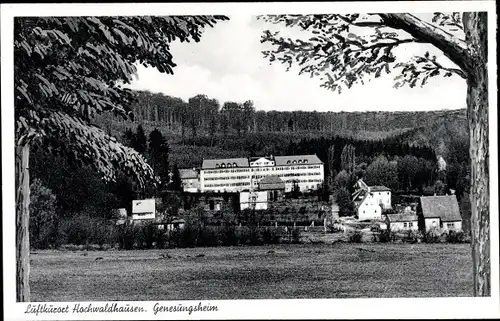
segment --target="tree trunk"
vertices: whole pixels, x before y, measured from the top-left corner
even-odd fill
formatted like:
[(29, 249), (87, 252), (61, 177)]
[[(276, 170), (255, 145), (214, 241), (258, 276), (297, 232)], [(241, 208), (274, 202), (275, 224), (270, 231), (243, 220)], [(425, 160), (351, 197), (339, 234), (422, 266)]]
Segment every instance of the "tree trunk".
[(489, 197), (490, 193), (489, 178), (489, 148), (488, 115), (488, 79), (487, 56), (487, 13), (464, 13), (464, 28), (467, 42), (470, 46), (473, 58), (471, 62), (474, 66), (469, 72), (467, 83), (468, 87), (467, 96), (467, 108), (470, 136), (471, 180), (471, 190), (470, 194), (471, 204), (471, 220), (474, 291), (474, 296), (490, 296), (491, 285), (490, 248), (490, 228)]
[(16, 147), (16, 186), (17, 190), (16, 201), (16, 282), (16, 297), (18, 302), (27, 302), (30, 300), (29, 279), (29, 256), (30, 252), (29, 235), (29, 203), (30, 199), (29, 172), (29, 145)]

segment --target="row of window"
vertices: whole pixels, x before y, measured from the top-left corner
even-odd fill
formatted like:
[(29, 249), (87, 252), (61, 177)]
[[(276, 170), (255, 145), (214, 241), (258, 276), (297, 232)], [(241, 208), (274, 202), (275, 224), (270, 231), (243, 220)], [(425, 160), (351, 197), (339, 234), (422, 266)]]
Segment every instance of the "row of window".
[(287, 179), (286, 178), (285, 183), (295, 183), (293, 182), (300, 183), (309, 183), (307, 182), (321, 183), (324, 181), (320, 179), (304, 179), (300, 180), (296, 179)]
[(235, 169), (227, 170), (229, 169), (223, 170), (203, 170), (205, 174), (225, 173), (231, 173), (244, 172), (248, 172), (251, 170), (248, 168), (242, 168), (240, 169)]
[[(293, 166), (275, 167), (271, 167), (259, 168), (261, 167), (252, 168), (230, 169), (232, 170), (226, 169), (220, 169), (204, 170), (204, 174), (224, 173), (245, 172), (249, 172), (250, 170), (255, 171), (268, 171), (275, 170), (279, 171), (284, 170), (288, 170), (311, 169), (317, 169), (321, 167), (320, 165), (309, 165), (307, 166)], [(227, 168), (232, 166), (225, 165), (224, 167), (220, 166), (217, 166), (219, 164), (216, 164), (217, 169), (218, 168)], [(236, 165), (231, 165), (233, 166), (231, 167), (236, 167)]]
[[(282, 178), (284, 177), (288, 177), (309, 176), (319, 176), (323, 174), (320, 172), (309, 172), (307, 173), (296, 173), (278, 174), (277, 176)], [(231, 180), (248, 179), (251, 177), (247, 176), (229, 176), (225, 177), (219, 176), (215, 176), (217, 177), (208, 177), (204, 178), (205, 181), (216, 180)], [(268, 176), (266, 175), (256, 175), (252, 176), (254, 179), (258, 179)]]
[(247, 176), (230, 176), (228, 177), (208, 177), (204, 179), (205, 181), (216, 180), (239, 180), (248, 179), (251, 177)]
[(308, 163), (308, 160), (306, 159), (302, 160), (295, 160), (291, 161), (289, 160), (288, 159), (287, 164), (304, 164)]
[(220, 163), (222, 164), (216, 163), (216, 168), (226, 168), (237, 167), (237, 164), (235, 163)]
[(251, 184), (247, 182), (237, 182), (239, 183), (223, 184), (207, 184), (206, 183), (205, 188), (217, 187), (234, 186), (247, 186)]

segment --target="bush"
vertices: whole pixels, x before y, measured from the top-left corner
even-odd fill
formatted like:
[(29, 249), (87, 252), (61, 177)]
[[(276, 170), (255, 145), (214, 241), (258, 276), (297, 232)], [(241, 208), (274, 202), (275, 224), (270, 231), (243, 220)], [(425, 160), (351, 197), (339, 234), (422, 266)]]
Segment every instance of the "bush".
[(251, 226), (249, 230), (248, 237), (249, 237), (248, 242), (251, 245), (262, 245), (263, 243), (261, 239), (260, 231), (257, 227), (253, 226)]
[(59, 225), (59, 234), (62, 239), (62, 244), (70, 244), (79, 245), (86, 244), (89, 242), (91, 234), (91, 229), (90, 218), (83, 216), (76, 215), (73, 218), (62, 220)]
[(352, 232), (349, 236), (349, 242), (354, 243), (360, 243), (362, 242), (362, 238), (363, 236), (361, 232), (356, 230), (357, 231)]
[(423, 240), (426, 243), (436, 243), (440, 242), (440, 238), (441, 234), (436, 230), (429, 230), (424, 233)]
[(378, 234), (378, 241), (382, 243), (386, 243), (392, 241), (393, 236), (390, 230), (386, 229), (387, 230), (381, 230)]
[(299, 228), (296, 227), (291, 230), (291, 240), (292, 244), (297, 244), (301, 243), (301, 232)]
[(39, 249), (45, 249), (54, 244), (57, 238), (56, 221), (56, 197), (51, 190), (43, 186), (39, 179), (35, 179), (30, 186), (30, 203), (29, 207), (30, 215), (29, 225), (30, 243), (31, 247)]
[(421, 238), (418, 233), (417, 231), (412, 230), (408, 230), (403, 238), (403, 242), (413, 243), (411, 244), (413, 244), (418, 242)]
[(279, 244), (281, 240), (280, 233), (279, 235), (279, 230), (276, 228), (274, 228), (266, 227), (262, 233), (263, 241), (264, 244)]
[(217, 228), (218, 227), (208, 226), (203, 227), (205, 228), (200, 229), (199, 237), (195, 245), (198, 246), (206, 246), (208, 247), (213, 246), (217, 246), (222, 238), (220, 233), (218, 233)]
[(465, 233), (461, 231), (455, 232), (457, 231), (450, 231), (447, 236), (447, 242), (452, 243), (466, 243), (466, 240)]
[(198, 242), (198, 238), (200, 234), (200, 227), (189, 224), (186, 224), (182, 230), (176, 231), (173, 234), (173, 236), (176, 241), (175, 243), (174, 241), (174, 246), (182, 247), (183, 248), (190, 247), (194, 247), (199, 244)]
[(238, 238), (236, 232), (236, 227), (233, 225), (227, 225), (225, 226), (224, 226), (221, 232), (221, 244), (225, 246), (234, 246), (238, 244)]

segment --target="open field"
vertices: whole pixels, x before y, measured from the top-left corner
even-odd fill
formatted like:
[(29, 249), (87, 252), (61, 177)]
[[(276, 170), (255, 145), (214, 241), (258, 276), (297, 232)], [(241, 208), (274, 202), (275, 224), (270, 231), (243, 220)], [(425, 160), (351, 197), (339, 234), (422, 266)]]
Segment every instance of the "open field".
[(177, 249), (133, 251), (90, 251), (87, 256), (81, 251), (37, 251), (31, 257), (31, 288), (33, 301), (156, 300), (215, 299), (345, 298), (384, 297), (472, 296), (472, 268), (469, 244), (340, 244), (331, 245), (321, 244)]

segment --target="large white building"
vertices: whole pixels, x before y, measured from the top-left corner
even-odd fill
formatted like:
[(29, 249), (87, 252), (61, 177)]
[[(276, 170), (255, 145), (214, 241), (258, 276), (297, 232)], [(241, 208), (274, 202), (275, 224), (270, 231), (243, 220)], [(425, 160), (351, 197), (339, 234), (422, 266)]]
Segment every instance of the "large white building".
[(285, 191), (291, 191), (296, 184), (301, 191), (316, 190), (324, 182), (324, 163), (315, 155), (295, 155), (293, 156), (280, 156), (245, 158), (215, 159), (204, 159), (200, 171), (200, 188), (201, 192), (238, 192), (248, 190), (254, 190), (258, 189), (258, 183), (263, 178), (271, 175), (279, 177), (285, 184)]
[(359, 220), (366, 220), (381, 219), (383, 210), (392, 208), (391, 199), (391, 190), (384, 186), (369, 186), (360, 178), (355, 185), (356, 190), (353, 194), (353, 200), (357, 214)]

